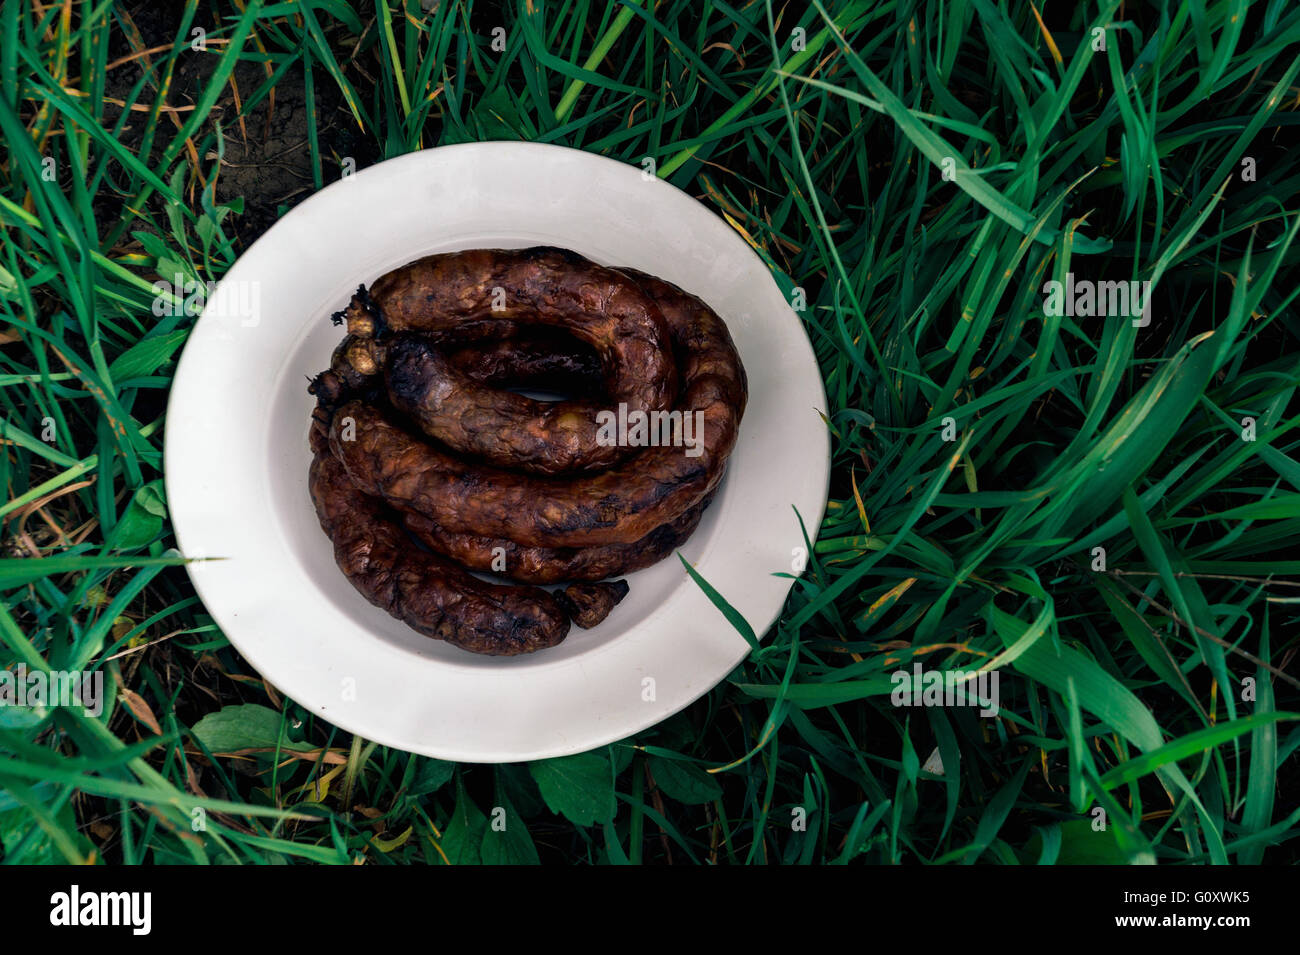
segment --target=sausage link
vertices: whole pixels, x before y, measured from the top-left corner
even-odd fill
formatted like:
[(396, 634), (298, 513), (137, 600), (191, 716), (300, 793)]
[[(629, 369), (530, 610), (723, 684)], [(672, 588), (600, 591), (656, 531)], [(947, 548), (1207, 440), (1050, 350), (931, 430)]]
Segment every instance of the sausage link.
[[(601, 370), (598, 358), (590, 347), (567, 335), (516, 329), (510, 336), (502, 339), (459, 346), (450, 352), (450, 362), (457, 370), (477, 382), (494, 383), (570, 394), (580, 397), (594, 397), (601, 393)], [(319, 374), (308, 387), (308, 392), (332, 406), (342, 402), (344, 394), (376, 396), (380, 390), (379, 368), (384, 359), (384, 349), (378, 342), (350, 333), (334, 348), (329, 369)]]
[(320, 524), (333, 543), (336, 562), (350, 582), (366, 599), (421, 633), (470, 651), (492, 655), (516, 655), (554, 646), (563, 640), (571, 627), (567, 612), (555, 597), (536, 587), (486, 584), (445, 558), (419, 550), (375, 500), (364, 495), (349, 481), (339, 461), (330, 454), (318, 426), (311, 437), (315, 453), (309, 473), (309, 486)]
[(450, 339), (460, 343), (510, 336), (517, 327), (562, 330), (592, 346), (600, 358), (609, 399), (641, 411), (668, 410), (676, 399), (678, 380), (670, 336), (658, 303), (624, 272), (597, 265), (577, 253), (549, 246), (515, 250), (481, 249), (431, 255), (383, 275), (367, 291), (363, 286), (336, 320), (347, 319), (349, 332), (364, 337), (404, 332), (421, 332), (436, 341)]
[(479, 382), (455, 367), (451, 358), (440, 349), (416, 338), (403, 336), (387, 346), (385, 358), (385, 379), (389, 402), (427, 434), (456, 451), (494, 464), (531, 473), (551, 476), (610, 467), (636, 449), (599, 443), (600, 414), (606, 403), (598, 400), (577, 399), (546, 402)]
[(629, 586), (623, 579), (606, 583), (583, 583), (573, 584), (555, 595), (557, 600), (570, 616), (575, 625), (589, 630), (605, 619), (612, 610), (629, 592)]
[(403, 524), (426, 546), (471, 570), (481, 572), (498, 572), (515, 580), (538, 584), (546, 584), (564, 581), (597, 581), (626, 574), (650, 566), (666, 557), (687, 540), (696, 529), (711, 499), (711, 495), (670, 523), (660, 526), (641, 539), (629, 544), (615, 544), (576, 548), (550, 548), (522, 546), (509, 539), (494, 539), (471, 534), (453, 534), (421, 514), (402, 513)]
[[(705, 304), (670, 284), (633, 270), (607, 270), (565, 250), (539, 248), (518, 251), (484, 250), (427, 257), (361, 288), (335, 321), (347, 320), (349, 333), (308, 390), (318, 398), (312, 431), (311, 492), (322, 526), (334, 544), (336, 561), (359, 592), (416, 630), (475, 652), (503, 655), (531, 652), (561, 642), (572, 623), (589, 628), (602, 620), (628, 591), (625, 580), (595, 582), (659, 561), (692, 534), (725, 469), (747, 398), (747, 378), (724, 323)], [(595, 401), (624, 402), (627, 412), (671, 410), (700, 417), (700, 455), (694, 458), (681, 447), (649, 447), (601, 472), (563, 479), (549, 476), (618, 459), (563, 450), (562, 408), (514, 401), (488, 385), (550, 387), (572, 395), (571, 407), (591, 414)], [(451, 446), (516, 467), (525, 460), (541, 461), (540, 475), (518, 474), (456, 458), (414, 436), (387, 407), (391, 402), (435, 435), (452, 434)], [(503, 549), (508, 575), (535, 582), (581, 581), (554, 595), (535, 587), (486, 584), (463, 569), (489, 570)], [(566, 446), (602, 447), (587, 436)], [(450, 381), (457, 392), (449, 402), (440, 392)], [(411, 534), (437, 553), (427, 553), (412, 542)], [(519, 416), (532, 414), (532, 432)]]
[(735, 442), (747, 397), (746, 375), (724, 323), (706, 304), (668, 283), (636, 272), (628, 275), (655, 298), (670, 329), (682, 369), (683, 393), (676, 410), (699, 424), (697, 457), (681, 446), (647, 447), (629, 460), (603, 472), (560, 480), (511, 473), (488, 465), (471, 464), (420, 441), (378, 409), (354, 402), (341, 408), (338, 414), (353, 420), (355, 440), (339, 441), (337, 431), (331, 432), (331, 446), (352, 479), (365, 492), (385, 499), (401, 510), (422, 513), (450, 532), (513, 540), (526, 546), (573, 547), (634, 542), (684, 513), (718, 485)]

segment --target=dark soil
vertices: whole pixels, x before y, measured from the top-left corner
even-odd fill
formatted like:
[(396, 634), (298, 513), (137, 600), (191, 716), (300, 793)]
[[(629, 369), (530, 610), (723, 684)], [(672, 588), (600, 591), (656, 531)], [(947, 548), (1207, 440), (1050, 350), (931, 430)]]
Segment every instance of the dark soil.
[[(249, 101), (269, 77), (265, 63), (239, 62), (206, 121), (193, 138), (196, 149), (206, 147), (199, 164), (206, 182), (216, 175), (216, 204), (228, 204), (240, 197), (244, 199), (243, 213), (228, 217), (222, 226), (236, 237), (236, 251), (242, 252), (282, 215), (314, 191), (308, 132), (308, 108), (303, 70), (296, 66), (279, 79), (272, 93), (250, 108)], [(358, 171), (379, 158), (371, 138), (362, 134), (332, 79), (321, 70), (315, 75), (314, 104), (324, 186), (339, 178), (342, 159), (351, 156)], [(219, 60), (223, 47), (210, 44), (203, 52), (186, 47), (178, 57), (167, 98), (167, 104), (179, 108), (196, 103)], [(128, 11), (145, 49), (171, 44), (181, 30), (181, 5), (137, 3)], [(152, 104), (165, 54), (148, 56), (152, 72), (143, 57), (110, 71), (106, 91), (109, 97), (125, 99), (143, 72), (151, 72), (151, 82), (137, 102)], [(108, 60), (129, 56), (135, 49), (124, 29), (114, 31)], [(150, 159), (156, 162), (175, 125), (164, 118)], [(142, 122), (125, 128), (121, 141), (134, 149), (141, 144)], [(202, 185), (192, 174), (186, 190), (196, 206)], [(205, 21), (201, 11), (191, 25), (214, 32), (218, 24)], [(222, 149), (219, 166), (214, 133), (220, 129)], [(106, 106), (106, 122), (116, 122), (115, 106)]]

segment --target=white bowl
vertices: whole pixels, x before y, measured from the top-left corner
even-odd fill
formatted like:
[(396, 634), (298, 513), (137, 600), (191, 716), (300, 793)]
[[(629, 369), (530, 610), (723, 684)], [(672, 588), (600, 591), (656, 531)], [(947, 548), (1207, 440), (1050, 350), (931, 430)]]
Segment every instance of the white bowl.
[(165, 436), (165, 473), (170, 511), (182, 554), (211, 559), (186, 565), (197, 591), (228, 639), (269, 682), (304, 706), (346, 730), (387, 745), (452, 761), (520, 761), (580, 752), (631, 735), (677, 712), (723, 680), (749, 649), (674, 557), (627, 577), (632, 591), (601, 626), (576, 630), (558, 647), (511, 659), (477, 656), (420, 635), (362, 598), (338, 570), (307, 493), (309, 378), (325, 368), (344, 331), (329, 321), (358, 285), (425, 254), (459, 249), (551, 245), (572, 249), (602, 264), (634, 267), (673, 282), (709, 303), (727, 321), (748, 374), (751, 395), (725, 480), (683, 555), (762, 635), (779, 613), (789, 589), (803, 544), (796, 508), (814, 535), (824, 512), (829, 468), (825, 394), (810, 343), (763, 262), (731, 227), (687, 194), (633, 166), (576, 150), (539, 144), (496, 142), (439, 147), (389, 160), (331, 185), (290, 211), (235, 263), (202, 313), (182, 355), (169, 403)]

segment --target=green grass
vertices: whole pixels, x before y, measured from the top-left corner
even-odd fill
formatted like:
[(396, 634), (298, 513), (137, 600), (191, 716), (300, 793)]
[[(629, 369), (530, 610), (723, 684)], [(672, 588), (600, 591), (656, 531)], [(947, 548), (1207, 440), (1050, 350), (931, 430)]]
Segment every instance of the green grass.
[[(0, 472), (4, 483), (0, 655), (9, 667), (101, 670), (112, 696), (102, 715), (0, 707), (0, 838), (5, 862), (542, 861), (717, 863), (1297, 862), (1300, 560), (1300, 325), (1298, 309), (1300, 9), (1287, 2), (1124, 3), (844, 2), (826, 7), (676, 0), (491, 4), (320, 1), (266, 4), (235, 0), (165, 18), (124, 3), (0, 7), (0, 222)], [(161, 482), (164, 399), (192, 316), (153, 314), (156, 278), (217, 279), (290, 200), (259, 188), (221, 189), (241, 168), (224, 157), (263, 135), (296, 95), (310, 104), (283, 163), (302, 162), (294, 201), (357, 165), (440, 144), (507, 137), (570, 145), (656, 170), (730, 220), (767, 261), (805, 323), (827, 383), (834, 467), (828, 513), (779, 622), (742, 665), (695, 706), (633, 739), (581, 756), (517, 766), (451, 766), (350, 737), (283, 698), (242, 661), (197, 601), (175, 553)], [(999, 672), (1001, 714), (982, 721), (970, 708), (893, 707), (891, 673), (924, 667)], [(1072, 272), (1078, 279), (1151, 281), (1152, 321), (1045, 315), (1043, 284)]]

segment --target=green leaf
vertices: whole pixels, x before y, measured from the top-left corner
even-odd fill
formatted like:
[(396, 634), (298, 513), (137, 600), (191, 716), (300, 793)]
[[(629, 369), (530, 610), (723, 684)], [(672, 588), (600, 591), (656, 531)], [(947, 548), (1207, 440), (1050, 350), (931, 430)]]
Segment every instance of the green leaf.
[(487, 827), (487, 818), (475, 805), (465, 792), (462, 778), (458, 775), (456, 785), (457, 803), (451, 819), (444, 829), (440, 845), (451, 865), (477, 865), (482, 863), (481, 846)]
[(609, 752), (614, 775), (617, 779), (630, 765), (635, 754), (635, 749), (632, 739), (609, 745)]
[[(1095, 830), (1090, 819), (1064, 821), (1049, 827), (1059, 835), (1059, 846), (1055, 861), (1056, 865), (1127, 865), (1129, 860), (1119, 845), (1113, 833), (1108, 829)], [(1036, 832), (1026, 845), (1026, 854), (1031, 860), (1038, 856), (1044, 844), (1042, 833)]]
[(709, 599), (722, 613), (727, 620), (755, 651), (759, 648), (759, 643), (752, 627), (736, 609), (693, 568), (683, 555), (679, 551), (678, 556), (687, 572)]
[(478, 101), (471, 113), (471, 117), (479, 126), (482, 132), (481, 139), (496, 140), (517, 140), (521, 138), (522, 123), (515, 103), (506, 87), (499, 87)]
[(155, 480), (141, 488), (135, 496), (135, 501), (148, 513), (161, 517), (165, 517), (167, 513), (162, 480)]
[(497, 778), (505, 793), (523, 816), (530, 818), (538, 815), (546, 810), (535, 780), (528, 770), (527, 764), (500, 764), (495, 767)]
[[(1064, 695), (1069, 693), (1068, 685), (1073, 679), (1080, 707), (1089, 711), (1146, 753), (1154, 752), (1164, 745), (1164, 735), (1152, 712), (1114, 676), (1083, 654), (1063, 646), (1052, 647), (1040, 641), (1014, 662), (1016, 670)], [(1198, 813), (1213, 861), (1223, 864), (1227, 861), (1220, 830), (1211, 822), (1208, 811), (1183, 772), (1175, 764), (1156, 769), (1165, 785), (1181, 789)], [(1026, 628), (1024, 622), (990, 604), (989, 619), (1005, 645), (1011, 646)]]
[(562, 815), (578, 825), (587, 826), (612, 820), (617, 806), (610, 764), (605, 756), (597, 752), (588, 752), (569, 756), (531, 762), (529, 768), (548, 807), (554, 812)]
[(5, 701), (0, 701), (0, 729), (9, 730), (24, 730), (33, 728), (43, 723), (51, 714), (50, 708), (43, 706), (20, 705)]
[[(1257, 832), (1267, 828), (1272, 818), (1277, 786), (1278, 749), (1277, 726), (1271, 722), (1264, 722), (1252, 731), (1250, 766), (1247, 792), (1241, 822), (1248, 832)], [(1275, 705), (1272, 675), (1261, 665), (1256, 671), (1256, 716), (1266, 716), (1275, 712)], [(1243, 850), (1238, 856), (1238, 864), (1256, 865), (1263, 861), (1263, 845), (1256, 845)], [(1259, 653), (1261, 660), (1267, 662), (1270, 655), (1269, 619), (1266, 614)]]
[(137, 491), (115, 530), (115, 542), (119, 548), (129, 550), (141, 547), (155, 540), (161, 532), (166, 509), (162, 494), (162, 480), (157, 480)]
[(281, 738), (282, 715), (266, 706), (251, 703), (226, 706), (205, 716), (191, 728), (191, 733), (213, 753), (230, 752), (253, 748), (275, 748), (278, 744), (281, 749), (303, 751), (315, 749), (313, 744)]
[(648, 758), (648, 766), (658, 788), (671, 798), (686, 804), (701, 804), (711, 802), (722, 795), (722, 788), (713, 776), (692, 763), (655, 756)]
[(1068, 514), (1070, 526), (1086, 526), (1109, 509), (1151, 466), (1174, 437), (1202, 395), (1213, 368), (1214, 344), (1199, 345), (1203, 336), (1184, 346), (1175, 358), (1163, 365), (1117, 415), (1109, 428), (1097, 438), (1074, 474), (1087, 493), (1078, 496), (1078, 506)]
[[(784, 698), (786, 702), (804, 709), (809, 709), (834, 705), (875, 696), (888, 696), (896, 685), (889, 676), (880, 676), (864, 680), (850, 680), (821, 683), (794, 683), (785, 688)], [(752, 698), (775, 698), (782, 695), (782, 686), (742, 683), (736, 683), (734, 687)]]
[(481, 858), (484, 865), (538, 865), (540, 861), (535, 845), (522, 818), (518, 814), (502, 789), (498, 781), (496, 792), (497, 805), (493, 807), (491, 820), (486, 827), (481, 848)]
[(111, 557), (62, 555), (39, 558), (0, 558), (0, 588), (7, 588), (54, 575), (97, 569), (118, 569), (128, 567), (174, 566), (186, 563), (186, 558), (182, 556), (146, 557), (125, 556)]
[(422, 795), (437, 791), (442, 786), (455, 774), (456, 763), (427, 757), (418, 757), (418, 767), (408, 790), (411, 795)]
[(1108, 788), (1131, 782), (1162, 767), (1188, 757), (1196, 756), (1243, 734), (1279, 721), (1300, 720), (1300, 714), (1273, 712), (1265, 712), (1218, 724), (1189, 733), (1174, 741), (1120, 763), (1101, 777), (1101, 782)]
[(188, 330), (180, 330), (144, 338), (121, 354), (109, 367), (110, 377), (117, 382), (150, 375), (167, 362), (188, 336)]
[[(90, 857), (94, 850), (92, 843), (80, 832), (72, 800), (64, 800), (58, 811), (53, 813), (40, 801), (35, 798), (35, 788), (19, 787), (20, 794), (30, 805), (21, 808), (0, 812), (0, 844), (3, 848), (5, 864), (38, 865), (65, 864), (69, 862), (81, 862)], [(21, 845), (23, 849), (21, 857), (14, 855)], [(33, 830), (39, 830), (32, 838)]]
[(0, 297), (9, 300), (14, 300), (18, 297), (14, 294), (17, 290), (17, 281), (12, 273), (0, 265)]

